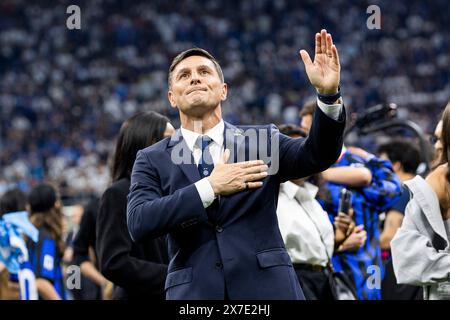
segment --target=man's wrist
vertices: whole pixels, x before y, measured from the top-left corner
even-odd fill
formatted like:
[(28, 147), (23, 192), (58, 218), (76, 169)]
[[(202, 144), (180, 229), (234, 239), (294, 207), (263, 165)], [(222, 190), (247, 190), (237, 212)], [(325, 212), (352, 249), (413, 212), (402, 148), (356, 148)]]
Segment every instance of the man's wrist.
[(219, 193), (219, 190), (212, 182), (210, 178), (211, 177), (207, 177), (206, 179), (209, 183), (214, 193), (215, 198)]
[(339, 86), (334, 88), (330, 88), (324, 89), (326, 88), (316, 88), (316, 90), (318, 94), (327, 95), (331, 95), (336, 94), (339, 90)]
[(195, 186), (199, 194), (201, 200), (203, 204), (204, 208), (206, 208), (212, 204), (216, 197), (214, 191), (211, 184), (207, 178), (203, 178), (195, 183)]
[(335, 104), (337, 100), (341, 98), (341, 92), (340, 87), (339, 85), (336, 89), (326, 90), (320, 90), (322, 91), (317, 90), (318, 99), (322, 102), (329, 105), (334, 104)]

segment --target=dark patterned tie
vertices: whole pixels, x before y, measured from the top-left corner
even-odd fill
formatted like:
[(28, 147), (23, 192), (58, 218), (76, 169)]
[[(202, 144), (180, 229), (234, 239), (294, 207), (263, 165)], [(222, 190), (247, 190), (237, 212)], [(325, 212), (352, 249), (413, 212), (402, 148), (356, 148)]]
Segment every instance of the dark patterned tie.
[(214, 165), (212, 157), (209, 148), (211, 141), (212, 141), (210, 137), (206, 136), (199, 136), (196, 143), (197, 145), (201, 150), (201, 156), (199, 161), (198, 168), (200, 175), (201, 178), (208, 177), (211, 173), (214, 168)]

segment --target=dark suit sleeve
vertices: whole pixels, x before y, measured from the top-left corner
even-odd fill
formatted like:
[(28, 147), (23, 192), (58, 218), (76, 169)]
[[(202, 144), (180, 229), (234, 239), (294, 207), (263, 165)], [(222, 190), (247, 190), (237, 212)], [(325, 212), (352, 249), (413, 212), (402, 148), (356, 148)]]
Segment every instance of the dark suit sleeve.
[[(128, 196), (127, 217), (128, 229), (133, 240), (138, 241), (145, 236), (155, 238), (161, 235), (168, 233), (177, 228), (185, 228), (200, 221), (207, 221), (207, 215), (197, 190), (194, 183), (177, 190), (171, 195), (163, 196), (160, 184), (158, 173), (156, 169), (145, 152), (141, 150), (137, 155), (132, 174), (130, 192)], [(161, 167), (168, 164), (160, 163)]]
[(343, 108), (340, 118), (337, 122), (328, 116), (317, 106), (313, 119), (313, 123), (308, 137), (304, 139), (294, 139), (282, 134), (277, 130), (274, 131), (274, 135), (278, 135), (279, 139), (279, 177), (282, 182), (308, 176), (322, 171), (330, 167), (338, 158), (341, 152), (343, 143), (343, 133), (345, 126), (345, 109)]
[(101, 199), (100, 207), (97, 218), (97, 253), (99, 261), (100, 270), (103, 275), (115, 284), (127, 289), (153, 294), (162, 294), (164, 289), (164, 285), (167, 269), (167, 265), (159, 263), (142, 260), (131, 256), (132, 244), (132, 240), (128, 232), (126, 220), (126, 193), (117, 188), (108, 188)]

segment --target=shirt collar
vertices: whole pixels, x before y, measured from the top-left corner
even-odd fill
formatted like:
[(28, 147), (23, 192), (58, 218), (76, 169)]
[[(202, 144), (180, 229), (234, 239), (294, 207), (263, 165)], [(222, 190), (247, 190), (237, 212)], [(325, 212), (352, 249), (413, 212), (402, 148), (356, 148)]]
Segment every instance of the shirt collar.
[(337, 161), (335, 162), (338, 163), (342, 160), (342, 159), (347, 151), (347, 149), (345, 145), (344, 144), (341, 150), (341, 153)]
[(295, 195), (299, 192), (300, 192), (308, 198), (315, 198), (318, 192), (319, 188), (316, 186), (308, 182), (304, 182), (304, 186), (299, 186), (290, 181), (281, 184), (282, 188), (282, 192), (284, 192), (289, 199), (294, 199)]
[[(216, 143), (220, 146), (222, 146), (224, 141), (224, 137), (223, 133), (225, 128), (224, 121), (221, 119), (219, 123), (212, 128), (205, 132), (204, 135), (207, 135), (209, 137)], [(190, 130), (181, 127), (181, 133), (191, 152), (194, 148), (196, 142), (200, 134)]]

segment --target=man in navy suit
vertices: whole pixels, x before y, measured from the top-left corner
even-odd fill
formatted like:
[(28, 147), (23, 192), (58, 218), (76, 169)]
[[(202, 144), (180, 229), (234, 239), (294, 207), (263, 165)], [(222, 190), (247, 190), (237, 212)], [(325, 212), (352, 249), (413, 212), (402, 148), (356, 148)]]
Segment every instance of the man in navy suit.
[(155, 237), (168, 234), (170, 262), (165, 287), (167, 299), (305, 299), (279, 232), (276, 213), (278, 191), (281, 182), (300, 178), (324, 170), (335, 162), (341, 152), (345, 119), (345, 114), (339, 89), (340, 65), (337, 51), (330, 34), (323, 30), (316, 35), (315, 57), (313, 62), (305, 50), (300, 51), (308, 77), (318, 94), (318, 106), (309, 137), (305, 139), (293, 139), (279, 133), (274, 125), (238, 127), (222, 121), (221, 102), (227, 98), (227, 87), (220, 67), (215, 58), (203, 49), (195, 48), (183, 52), (174, 59), (169, 70), (168, 82), (169, 86), (168, 96), (171, 106), (179, 110), (181, 128), (172, 136), (139, 152), (133, 168), (127, 211), (128, 228), (133, 239), (137, 242), (147, 236)]

